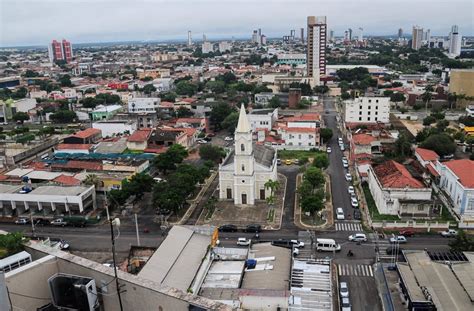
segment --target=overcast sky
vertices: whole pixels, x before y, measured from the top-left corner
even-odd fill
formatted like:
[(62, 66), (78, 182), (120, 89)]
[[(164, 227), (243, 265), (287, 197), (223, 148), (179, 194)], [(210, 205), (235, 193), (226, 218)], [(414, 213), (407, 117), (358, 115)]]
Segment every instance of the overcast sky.
[(53, 39), (67, 38), (73, 43), (123, 41), (185, 39), (188, 30), (192, 31), (193, 37), (201, 39), (204, 32), (209, 38), (236, 37), (250, 37), (253, 29), (260, 28), (267, 37), (281, 36), (288, 33), (290, 29), (296, 29), (299, 36), (299, 28), (304, 27), (307, 15), (326, 15), (329, 29), (333, 29), (337, 37), (343, 35), (344, 30), (348, 28), (355, 30), (362, 26), (365, 34), (382, 35), (395, 34), (400, 26), (406, 34), (411, 32), (411, 27), (416, 24), (426, 28), (430, 28), (433, 35), (447, 35), (452, 25), (457, 24), (462, 35), (474, 35), (474, 0), (0, 0), (0, 46), (33, 45), (45, 45)]

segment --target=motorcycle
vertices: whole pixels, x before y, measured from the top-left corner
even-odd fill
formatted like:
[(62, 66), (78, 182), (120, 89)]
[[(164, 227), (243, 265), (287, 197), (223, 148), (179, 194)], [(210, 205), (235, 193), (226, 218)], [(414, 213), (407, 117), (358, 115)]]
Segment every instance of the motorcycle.
[(347, 253), (347, 257), (353, 257), (354, 255), (354, 254), (350, 249)]

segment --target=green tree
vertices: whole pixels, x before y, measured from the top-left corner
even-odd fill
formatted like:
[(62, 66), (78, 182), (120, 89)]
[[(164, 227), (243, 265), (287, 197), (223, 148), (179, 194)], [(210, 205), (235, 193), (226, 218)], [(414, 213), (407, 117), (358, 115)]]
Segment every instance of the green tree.
[(432, 97), (432, 95), (430, 91), (424, 91), (426, 92), (422, 94), (422, 98), (425, 103), (425, 109), (427, 112), (429, 102), (431, 101)]
[(318, 168), (313, 166), (314, 167), (309, 167), (306, 171), (303, 176), (304, 180), (308, 181), (311, 185), (313, 190), (320, 187), (324, 184), (325, 179), (321, 169)]
[(302, 208), (304, 212), (309, 212), (312, 216), (316, 212), (322, 210), (324, 207), (323, 199), (324, 197), (324, 191), (320, 190), (315, 193), (315, 194), (311, 195), (301, 198), (301, 208)]
[(264, 185), (265, 189), (270, 189), (270, 196), (266, 198), (266, 200), (269, 205), (273, 205), (275, 202), (275, 195), (274, 197), (275, 192), (279, 189), (280, 185), (280, 183), (276, 180), (269, 179)]
[(39, 73), (35, 71), (31, 70), (28, 69), (24, 74), (24, 77), (28, 78), (37, 77), (39, 76)]
[(83, 184), (90, 186), (95, 186), (95, 190), (96, 188), (96, 191), (100, 184), (100, 180), (98, 176), (95, 174), (87, 174), (85, 179), (83, 180)]
[(274, 108), (280, 108), (281, 106), (281, 102), (279, 97), (277, 96), (273, 96), (270, 100), (268, 104), (269, 107)]
[(16, 112), (12, 117), (13, 120), (17, 122), (20, 121), (22, 125), (23, 124), (25, 120), (26, 121), (30, 119), (29, 115), (25, 112)]
[(155, 88), (153, 84), (148, 84), (144, 86), (142, 90), (143, 92), (144, 93), (148, 95), (154, 92), (156, 92), (156, 86)]
[(157, 169), (166, 174), (169, 170), (174, 170), (178, 167), (176, 165), (180, 163), (187, 157), (188, 153), (184, 147), (178, 144), (175, 144), (168, 148), (168, 150), (164, 153), (160, 154), (153, 159), (153, 164)]
[(473, 237), (466, 234), (464, 230), (459, 230), (457, 235), (454, 240), (452, 240), (449, 244), (452, 250), (459, 251), (470, 251), (468, 252), (474, 251), (474, 239)]
[(193, 116), (194, 114), (191, 110), (183, 106), (180, 106), (176, 111), (176, 115), (178, 118), (182, 118), (189, 117)]
[(187, 81), (181, 81), (177, 83), (176, 84), (176, 93), (179, 95), (193, 96), (197, 91), (198, 90), (198, 86), (195, 84), (191, 82)]
[(436, 121), (435, 117), (431, 116), (428, 116), (423, 119), (423, 125), (427, 126), (432, 124), (436, 122)]
[(341, 99), (343, 100), (347, 100), (351, 98), (351, 95), (347, 92), (343, 92), (341, 95)]
[(27, 144), (29, 142), (34, 140), (35, 136), (36, 135), (30, 134), (25, 135), (21, 136), (16, 139), (16, 143)]
[(438, 155), (443, 156), (455, 153), (456, 148), (456, 144), (449, 135), (443, 133), (441, 134), (437, 134), (431, 135), (423, 141), (420, 145), (420, 147), (431, 150), (435, 151)]
[(321, 128), (320, 132), (320, 136), (324, 143), (326, 143), (332, 138), (333, 134), (333, 133), (332, 129), (328, 128)]
[(226, 90), (226, 83), (223, 81), (219, 81), (208, 81), (206, 84), (206, 89), (207, 89), (214, 93), (219, 94), (224, 93)]
[(315, 156), (313, 161), (313, 165), (318, 168), (323, 169), (327, 168), (329, 165), (329, 159), (326, 153), (320, 153)]
[(53, 122), (58, 123), (72, 123), (77, 117), (76, 113), (74, 111), (66, 110), (60, 110), (50, 115), (50, 118)]
[(397, 109), (398, 107), (398, 103), (406, 101), (404, 100), (406, 99), (404, 94), (399, 92), (397, 92), (390, 95), (390, 101), (395, 103)]
[(229, 133), (233, 133), (234, 132), (237, 125), (238, 124), (239, 114), (238, 112), (233, 112), (227, 116), (223, 121), (221, 125), (223, 129), (229, 130), (228, 131)]
[(297, 107), (299, 109), (304, 109), (310, 106), (311, 106), (311, 101), (310, 101), (306, 99), (302, 99), (298, 102)]
[(63, 87), (71, 87), (73, 86), (69, 75), (66, 74), (66, 75), (61, 76), (58, 81), (59, 81), (60, 85)]
[(411, 144), (406, 134), (402, 133), (396, 141), (395, 144), (395, 151), (396, 155), (403, 158), (407, 157), (411, 155)]
[(201, 145), (199, 149), (199, 154), (201, 158), (200, 159), (213, 161), (214, 163), (218, 163), (225, 156), (225, 152), (221, 147), (214, 145), (208, 144), (204, 144), (206, 145)]
[(230, 107), (227, 103), (223, 103), (221, 102), (214, 106), (213, 106), (212, 110), (210, 114), (210, 120), (211, 124), (213, 124), (217, 131), (223, 128), (222, 123), (226, 118), (228, 116), (233, 112), (235, 111), (234, 109)]
[[(0, 259), (17, 253), (23, 250), (23, 234), (20, 232), (11, 232), (13, 233), (9, 233), (0, 235)], [(2, 250), (6, 250), (3, 253)]]

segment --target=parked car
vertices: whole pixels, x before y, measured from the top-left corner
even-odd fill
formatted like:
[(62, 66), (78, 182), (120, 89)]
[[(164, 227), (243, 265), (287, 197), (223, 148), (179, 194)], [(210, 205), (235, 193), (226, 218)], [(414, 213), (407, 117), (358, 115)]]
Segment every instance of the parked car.
[(236, 225), (227, 224), (220, 226), (218, 229), (218, 231), (225, 232), (237, 232), (238, 230), (236, 226), (234, 226)]
[(348, 193), (350, 194), (354, 194), (355, 192), (354, 187), (353, 186), (349, 186), (348, 189)]
[(234, 139), (232, 137), (228, 136), (223, 139), (226, 141), (233, 141)]
[(63, 226), (61, 227), (67, 226), (68, 223), (61, 218), (60, 218), (53, 220), (50, 224), (54, 226)]
[(261, 225), (255, 224), (249, 224), (251, 225), (247, 225), (247, 226), (244, 230), (245, 232), (249, 232), (256, 233), (261, 232)]
[(345, 176), (346, 181), (352, 181), (352, 177), (350, 173), (346, 173)]
[(349, 164), (347, 160), (345, 159), (343, 159), (342, 162), (344, 168), (348, 168), (349, 166)]
[(444, 237), (455, 237), (457, 235), (457, 231), (453, 229), (449, 229), (441, 232), (439, 233)]
[(356, 220), (361, 220), (361, 214), (359, 210), (357, 209), (355, 210), (354, 211), (353, 218)]
[(345, 148), (344, 144), (340, 144), (339, 146), (341, 151), (344, 151), (345, 149)]
[(274, 246), (284, 247), (290, 249), (293, 248), (293, 243), (291, 241), (282, 239), (278, 239), (280, 240), (275, 240), (270, 243)]
[(201, 144), (206, 144), (209, 142), (203, 139), (200, 139), (196, 141), (198, 142), (196, 143)]
[(278, 158), (277, 161), (277, 165), (281, 165), (282, 163), (281, 159)]
[(399, 235), (407, 237), (412, 237), (415, 233), (416, 232), (411, 229), (404, 229), (399, 231)]
[(396, 243), (403, 244), (407, 243), (407, 240), (405, 236), (400, 236), (400, 235), (398, 236), (394, 236), (390, 238), (390, 243)]
[(298, 165), (299, 165), (299, 159), (294, 159), (293, 162), (293, 164)]
[(339, 293), (342, 298), (346, 298), (349, 297), (349, 291), (347, 282), (340, 282), (339, 291)]
[(251, 239), (248, 239), (244, 237), (240, 237), (242, 238), (238, 238), (237, 245), (242, 246), (246, 246), (250, 245), (251, 241)]
[(343, 144), (343, 140), (340, 136), (338, 139), (338, 143), (341, 144)]
[(332, 151), (331, 147), (327, 147), (326, 151), (328, 152), (326, 153), (331, 153)]
[(293, 256), (295, 256), (296, 257), (299, 253), (299, 249), (295, 247), (294, 249), (293, 247), (293, 251), (291, 252), (293, 252)]
[(67, 223), (72, 226), (77, 227), (84, 227), (88, 224), (87, 223), (86, 219), (78, 217), (71, 217), (67, 219)]
[(34, 222), (35, 226), (45, 226), (50, 225), (50, 221), (47, 219), (41, 218), (37, 218), (33, 220), (35, 221)]
[(15, 224), (21, 225), (25, 225), (29, 223), (31, 221), (27, 218), (18, 218), (15, 222)]
[(290, 244), (291, 242), (295, 247), (300, 248), (304, 248), (305, 244), (305, 243), (298, 240), (290, 240)]
[(355, 233), (351, 235), (348, 238), (349, 241), (360, 242), (366, 242), (367, 240), (367, 236), (363, 233)]
[(284, 161), (286, 165), (291, 165), (293, 163), (291, 159), (287, 159)]
[(336, 213), (337, 217), (335, 217), (339, 220), (343, 220), (345, 219), (344, 217), (344, 213), (342, 208), (340, 207), (336, 209)]
[(349, 298), (348, 297), (346, 298), (342, 298), (341, 303), (341, 310), (344, 311), (351, 311), (351, 306)]
[(353, 197), (351, 197), (351, 206), (354, 208), (358, 208), (359, 205), (358, 202), (357, 198)]

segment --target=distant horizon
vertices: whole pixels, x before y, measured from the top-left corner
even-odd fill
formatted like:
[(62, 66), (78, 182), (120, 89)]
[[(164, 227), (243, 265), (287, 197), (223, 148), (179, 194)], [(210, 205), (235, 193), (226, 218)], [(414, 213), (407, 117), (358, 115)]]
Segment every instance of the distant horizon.
[(86, 43), (128, 41), (156, 41), (163, 42), (186, 40), (188, 30), (192, 31), (194, 37), (199, 40), (205, 33), (210, 40), (228, 39), (232, 36), (244, 39), (250, 38), (254, 29), (262, 28), (262, 33), (269, 38), (282, 37), (294, 29), (298, 37), (301, 27), (306, 30), (307, 15), (326, 16), (328, 28), (334, 30), (336, 36), (342, 36), (347, 28), (353, 28), (353, 34), (357, 36), (360, 28), (373, 36), (393, 36), (401, 27), (407, 36), (411, 35), (411, 29), (415, 24), (431, 31), (432, 35), (448, 36), (452, 25), (458, 25), (460, 34), (464, 36), (474, 36), (473, 0), (442, 0), (438, 1), (424, 0), (359, 0), (355, 1), (337, 0), (149, 0), (1, 0), (0, 21), (0, 48), (36, 46), (45, 46), (54, 38)]

